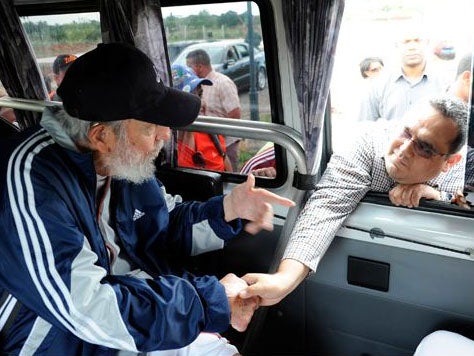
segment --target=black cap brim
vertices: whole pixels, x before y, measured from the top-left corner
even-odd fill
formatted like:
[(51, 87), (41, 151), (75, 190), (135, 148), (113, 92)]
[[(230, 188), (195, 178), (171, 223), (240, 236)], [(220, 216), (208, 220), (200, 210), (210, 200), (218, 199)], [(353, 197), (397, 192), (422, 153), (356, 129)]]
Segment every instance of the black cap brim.
[(184, 127), (192, 123), (198, 116), (201, 106), (201, 99), (196, 95), (185, 92), (169, 87), (165, 87), (165, 95), (147, 108), (145, 107), (141, 117), (135, 117), (137, 119), (157, 124), (158, 125), (174, 128)]

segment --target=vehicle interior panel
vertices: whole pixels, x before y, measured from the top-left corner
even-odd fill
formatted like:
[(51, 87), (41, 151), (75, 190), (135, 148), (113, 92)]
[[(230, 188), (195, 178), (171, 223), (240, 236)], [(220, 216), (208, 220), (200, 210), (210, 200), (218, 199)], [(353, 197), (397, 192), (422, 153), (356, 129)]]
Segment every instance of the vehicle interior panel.
[(184, 201), (196, 200), (197, 201), (205, 201), (214, 196), (223, 194), (223, 181), (221, 175), (217, 172), (196, 170), (185, 168), (172, 168), (163, 166), (157, 167), (156, 175), (166, 188), (167, 193), (174, 195), (180, 194)]
[[(379, 245), (375, 243), (364, 243), (344, 238), (336, 238), (321, 262), (317, 273), (308, 277), (304, 284), (282, 302), (268, 310), (258, 341), (253, 340), (250, 356), (265, 351), (267, 355), (342, 355), (346, 356), (375, 355), (401, 356), (412, 355), (416, 346), (425, 335), (440, 328), (458, 332), (469, 337), (474, 337), (474, 301), (465, 295), (473, 295), (472, 262), (438, 255)], [(382, 261), (390, 265), (390, 287), (388, 292), (350, 285), (347, 280), (347, 262), (349, 256), (357, 256), (367, 259)], [(301, 339), (301, 330), (305, 330), (305, 338)], [(297, 315), (305, 315), (301, 321), (297, 319)], [(297, 345), (288, 340), (299, 340)]]
[[(308, 296), (319, 296), (315, 299), (307, 300), (306, 323), (308, 330), (309, 350), (331, 350), (334, 354), (359, 355), (358, 351), (374, 355), (401, 355), (403, 350), (410, 355), (423, 336), (444, 326), (453, 331), (461, 331), (467, 336), (474, 337), (474, 300), (465, 296), (474, 294), (474, 285), (471, 271), (473, 262), (444, 256), (340, 238), (336, 238), (320, 265), (316, 274), (308, 279), (306, 287)], [(390, 289), (386, 292), (349, 285), (347, 281), (347, 260), (350, 255), (384, 262), (390, 265)], [(354, 340), (360, 340), (360, 350)]]

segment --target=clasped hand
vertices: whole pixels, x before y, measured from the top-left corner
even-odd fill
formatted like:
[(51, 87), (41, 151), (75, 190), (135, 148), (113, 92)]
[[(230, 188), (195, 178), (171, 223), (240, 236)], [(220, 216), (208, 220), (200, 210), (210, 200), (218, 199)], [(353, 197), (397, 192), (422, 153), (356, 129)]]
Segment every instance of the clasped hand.
[(231, 326), (236, 330), (241, 332), (245, 331), (255, 311), (259, 306), (259, 297), (255, 296), (250, 298), (244, 299), (239, 296), (239, 293), (248, 286), (245, 281), (234, 274), (230, 273), (221, 279), (220, 283), (224, 286), (229, 303), (231, 314)]
[(228, 296), (231, 309), (231, 325), (237, 330), (244, 331), (247, 327), (255, 310), (261, 305), (268, 306), (276, 304), (297, 287), (309, 272), (309, 268), (303, 264), (295, 260), (289, 259), (284, 259), (281, 263), (277, 272), (273, 274), (255, 273), (249, 273), (240, 278), (232, 274), (226, 275), (221, 281), (225, 288)]

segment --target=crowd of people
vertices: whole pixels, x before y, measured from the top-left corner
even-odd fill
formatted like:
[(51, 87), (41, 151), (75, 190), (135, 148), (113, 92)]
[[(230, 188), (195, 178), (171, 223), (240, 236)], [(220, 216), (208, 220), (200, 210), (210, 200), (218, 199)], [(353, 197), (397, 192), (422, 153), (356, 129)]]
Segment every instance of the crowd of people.
[[(344, 149), (333, 154), (323, 175), (298, 218), (276, 274), (250, 273), (240, 277), (230, 273), (220, 280), (212, 276), (197, 277), (184, 270), (177, 257), (194, 255), (211, 245), (220, 248), (244, 230), (252, 234), (264, 229), (272, 229), (273, 205), (294, 206), (293, 202), (263, 189), (256, 189), (253, 171), (259, 168), (275, 168), (274, 147), (270, 144), (261, 151), (272, 163), (267, 166), (244, 165), (248, 179), (226, 195), (212, 198), (206, 202), (184, 202), (166, 193), (166, 188), (155, 179), (155, 159), (170, 135), (171, 128), (178, 129), (178, 164), (182, 166), (238, 172), (239, 138), (179, 130), (193, 122), (199, 114), (237, 119), (241, 116), (237, 87), (229, 78), (213, 70), (207, 53), (201, 49), (187, 54), (187, 66), (173, 66), (172, 74), (173, 87), (167, 87), (157, 77), (152, 61), (140, 50), (124, 44), (103, 44), (78, 58), (71, 55), (59, 56), (53, 68), (58, 87), (50, 98), (62, 101), (63, 107), (45, 108), (39, 127), (24, 134), (14, 142), (1, 142), (3, 172), (0, 185), (5, 201), (0, 227), (2, 231), (0, 273), (2, 300), (8, 300), (12, 318), (2, 340), (2, 352), (27, 354), (37, 352), (94, 354), (116, 350), (160, 356), (203, 355), (238, 355), (238, 350), (219, 334), (230, 326), (240, 331), (245, 330), (257, 307), (277, 304), (296, 288), (310, 272), (317, 272), (318, 265), (341, 226), (368, 191), (386, 192), (394, 206), (417, 207), (422, 198), (456, 203), (473, 173), (464, 167), (466, 159), (465, 144), (472, 145), (472, 131), (468, 127), (471, 74), (471, 54), (460, 59), (456, 78), (448, 89), (430, 68), (424, 55), (424, 39), (410, 31), (400, 42), (400, 67), (393, 73), (385, 69), (381, 58), (370, 58), (360, 66), (363, 78), (376, 74), (367, 96), (361, 104), (360, 121), (377, 121)], [(432, 355), (432, 347), (447, 340), (472, 353), (472, 342), (452, 333), (439, 332), (424, 339), (416, 355)], [(468, 147), (467, 162), (473, 157), (472, 148)]]

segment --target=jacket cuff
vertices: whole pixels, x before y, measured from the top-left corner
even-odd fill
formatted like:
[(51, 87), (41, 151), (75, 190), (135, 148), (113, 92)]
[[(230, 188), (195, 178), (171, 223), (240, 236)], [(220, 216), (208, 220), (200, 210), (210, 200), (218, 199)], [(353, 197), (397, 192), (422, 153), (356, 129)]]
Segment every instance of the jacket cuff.
[(223, 332), (227, 330), (230, 324), (230, 308), (224, 286), (213, 276), (205, 276), (201, 277), (194, 277), (194, 283), (195, 287), (201, 297), (205, 310), (206, 319), (204, 329), (203, 331), (210, 332)]
[(223, 202), (224, 196), (219, 196), (209, 199), (206, 203), (206, 207), (209, 224), (218, 237), (226, 241), (231, 239), (237, 236), (242, 230), (242, 223), (241, 219), (236, 219), (229, 222), (226, 222), (224, 218), (224, 206)]

